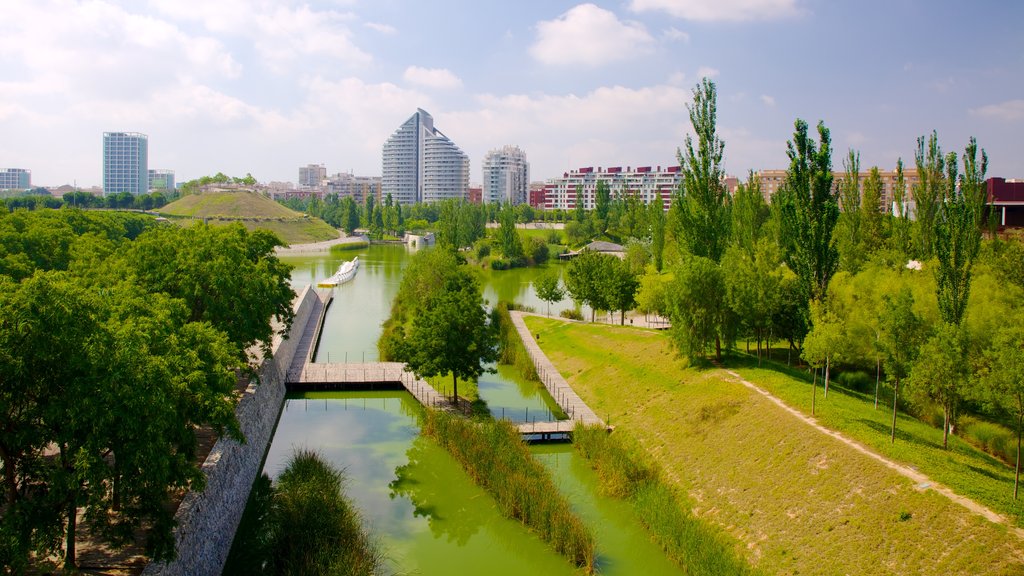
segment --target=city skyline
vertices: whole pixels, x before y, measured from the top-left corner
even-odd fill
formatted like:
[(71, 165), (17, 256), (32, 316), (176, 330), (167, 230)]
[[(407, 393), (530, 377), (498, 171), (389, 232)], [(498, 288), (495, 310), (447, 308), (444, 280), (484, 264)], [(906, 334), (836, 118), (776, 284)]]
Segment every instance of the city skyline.
[(862, 165), (892, 169), (898, 156), (911, 167), (916, 138), (936, 130), (944, 151), (961, 152), (971, 134), (990, 155), (989, 176), (1024, 178), (1024, 160), (1016, 136), (1024, 126), (1024, 41), (1013, 27), (1024, 18), (1024, 6), (1002, 2), (957, 3), (910, 0), (850, 4), (800, 0), (723, 0), (709, 5), (688, 0), (631, 0), (595, 3), (551, 2), (516, 5), (338, 1), (284, 2), (229, 0), (223, 2), (95, 0), (15, 0), (4, 5), (9, 30), (0, 40), (4, 98), (0, 103), (0, 164), (33, 170), (33, 185), (101, 185), (99, 134), (119, 130), (147, 133), (154, 144), (149, 163), (175, 170), (179, 182), (218, 172), (240, 175), (250, 172), (261, 181), (293, 181), (296, 167), (321, 162), (331, 171), (380, 176), (380, 146), (413, 109), (425, 108), (470, 157), (471, 181), (477, 182), (486, 151), (508, 144), (519, 146), (530, 158), (532, 179), (542, 181), (585, 166), (669, 165), (690, 129), (686, 108), (692, 88), (704, 75), (718, 83), (718, 129), (725, 144), (725, 170), (744, 179), (748, 170), (786, 168), (786, 144), (797, 116), (813, 125), (822, 119), (832, 131), (835, 169), (849, 147), (860, 150)]

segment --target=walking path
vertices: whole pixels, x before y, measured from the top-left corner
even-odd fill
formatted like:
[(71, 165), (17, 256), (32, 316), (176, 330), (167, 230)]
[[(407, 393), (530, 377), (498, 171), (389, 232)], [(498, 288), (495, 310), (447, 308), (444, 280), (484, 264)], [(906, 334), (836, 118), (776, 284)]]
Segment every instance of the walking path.
[[(594, 425), (605, 426), (605, 424), (568, 384), (552, 363), (542, 351), (523, 320), (524, 313), (520, 311), (510, 311), (510, 317), (537, 371), (539, 377), (548, 391), (572, 422), (582, 422), (586, 425)], [(525, 423), (520, 429), (531, 426)]]
[(879, 462), (914, 482), (916, 489), (921, 490), (931, 489), (972, 512), (980, 515), (992, 522), (1008, 526), (1009, 530), (1024, 540), (1024, 529), (1013, 526), (1005, 517), (985, 506), (958, 494), (949, 488), (934, 481), (926, 475), (877, 453), (860, 443), (820, 424), (813, 418), (789, 406), (779, 398), (742, 377), (734, 371), (721, 368), (737, 382), (760, 394), (781, 408), (822, 433), (832, 437), (859, 452)]
[(286, 247), (279, 247), (274, 250), (277, 255), (287, 255), (328, 252), (332, 246), (339, 244), (368, 241), (366, 237), (358, 235), (346, 236), (343, 232), (339, 232), (339, 237), (329, 240), (319, 242), (302, 244), (296, 244)]

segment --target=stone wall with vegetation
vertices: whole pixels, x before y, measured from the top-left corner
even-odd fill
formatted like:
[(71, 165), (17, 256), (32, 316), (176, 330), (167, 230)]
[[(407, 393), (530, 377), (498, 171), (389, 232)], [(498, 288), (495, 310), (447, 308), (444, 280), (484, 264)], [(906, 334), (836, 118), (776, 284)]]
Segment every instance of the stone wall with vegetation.
[(258, 377), (247, 388), (236, 409), (236, 414), (247, 442), (243, 444), (224, 438), (217, 441), (202, 467), (208, 483), (203, 492), (189, 492), (183, 500), (175, 517), (178, 525), (175, 531), (177, 559), (170, 563), (152, 563), (144, 570), (143, 575), (161, 575), (215, 576), (221, 573), (252, 486), (260, 470), (262, 460), (272, 436), (285, 397), (285, 379), (304, 328), (311, 317), (317, 294), (308, 287), (296, 301), (292, 333), (295, 337), (275, 341), (273, 357), (263, 362), (258, 371)]

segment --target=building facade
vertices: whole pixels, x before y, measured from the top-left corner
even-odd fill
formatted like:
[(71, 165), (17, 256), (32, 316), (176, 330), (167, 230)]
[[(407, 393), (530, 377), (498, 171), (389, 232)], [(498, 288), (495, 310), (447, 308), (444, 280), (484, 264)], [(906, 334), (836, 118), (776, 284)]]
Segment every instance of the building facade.
[(0, 190), (23, 190), (31, 188), (31, 171), (26, 169), (16, 168), (0, 169)]
[(148, 189), (151, 191), (165, 191), (167, 192), (174, 191), (176, 186), (175, 177), (175, 173), (173, 170), (159, 169), (150, 169), (148, 172)]
[(126, 132), (104, 132), (103, 137), (103, 186), (104, 194), (127, 192), (137, 195), (147, 193), (149, 189), (148, 156), (148, 138), (145, 134)]
[(340, 173), (327, 177), (325, 194), (334, 194), (340, 198), (349, 197), (361, 204), (369, 197), (373, 197), (376, 201), (381, 201), (381, 177), (358, 176), (348, 173)]
[(299, 167), (299, 172), (298, 187), (314, 188), (322, 186), (327, 177), (327, 173), (325, 165), (310, 164), (304, 167)]
[(383, 146), (382, 163), (381, 197), (385, 197), (390, 193), (395, 203), (410, 204), (418, 202), (433, 202), (450, 198), (466, 199), (469, 185), (469, 157), (446, 136), (435, 128), (432, 116), (422, 109), (418, 110), (390, 136)]
[(678, 166), (656, 167), (610, 167), (606, 169), (589, 167), (580, 168), (563, 174), (563, 177), (548, 180), (544, 187), (544, 209), (575, 209), (577, 190), (581, 193), (584, 209), (591, 210), (595, 208), (596, 187), (599, 181), (606, 182), (612, 196), (636, 196), (645, 204), (649, 204), (657, 198), (661, 198), (665, 211), (669, 208), (673, 191), (679, 186), (681, 175)]
[[(880, 211), (896, 214), (895, 198), (898, 178), (896, 170), (879, 170), (882, 183), (882, 188), (880, 196)], [(784, 185), (787, 170), (772, 169), (755, 172), (760, 182), (762, 194), (766, 202), (770, 202), (775, 193)], [(904, 209), (912, 214), (914, 205), (912, 193), (913, 187), (918, 181), (916, 168), (905, 168), (903, 172), (904, 182)], [(838, 194), (845, 172), (833, 171), (833, 191)], [(863, 186), (870, 174), (870, 170), (859, 172), (859, 185), (863, 195)]]
[(489, 151), (486, 155), (483, 162), (483, 169), (482, 200), (486, 202), (520, 204), (528, 202), (529, 198), (530, 176), (530, 168), (525, 153), (516, 146), (507, 145), (501, 148)]

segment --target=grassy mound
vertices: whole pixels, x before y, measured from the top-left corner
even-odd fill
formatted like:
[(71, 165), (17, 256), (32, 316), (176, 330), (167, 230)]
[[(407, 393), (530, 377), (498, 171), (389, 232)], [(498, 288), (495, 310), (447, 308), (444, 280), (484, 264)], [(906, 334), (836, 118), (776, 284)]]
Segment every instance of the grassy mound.
[(260, 194), (249, 191), (225, 191), (187, 195), (174, 202), (163, 207), (160, 211), (161, 215), (198, 218), (247, 219), (304, 219), (305, 215), (290, 209)]
[(292, 210), (258, 193), (243, 190), (233, 191), (207, 192), (185, 196), (161, 209), (159, 214), (176, 220), (203, 219), (214, 225), (226, 222), (241, 222), (248, 230), (261, 229), (272, 231), (288, 244), (297, 244), (317, 242), (337, 238), (339, 232), (323, 221)]
[[(544, 350), (583, 399), (598, 413), (609, 414), (618, 434), (628, 435), (652, 458), (675, 489), (688, 496), (696, 516), (718, 525), (734, 540), (736, 552), (765, 573), (808, 574), (1009, 574), (1024, 571), (1024, 542), (1004, 526), (993, 524), (937, 493), (915, 484), (877, 461), (808, 426), (766, 398), (738, 383), (722, 369), (696, 369), (677, 359), (665, 334), (628, 328), (563, 322), (530, 316), (526, 320), (531, 332), (538, 333)], [(746, 368), (740, 373), (751, 380), (779, 390), (782, 376)], [(830, 395), (827, 406), (819, 397), (820, 414), (839, 413), (839, 394)], [(870, 420), (868, 403), (858, 417)], [(806, 383), (799, 394), (811, 398)], [(888, 429), (872, 430), (882, 438)]]

